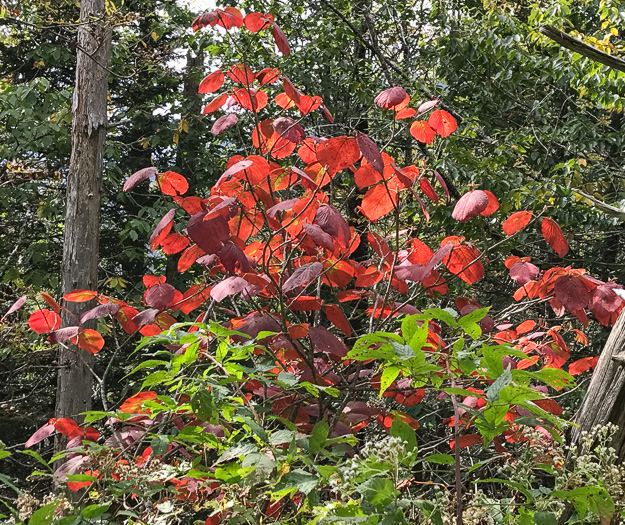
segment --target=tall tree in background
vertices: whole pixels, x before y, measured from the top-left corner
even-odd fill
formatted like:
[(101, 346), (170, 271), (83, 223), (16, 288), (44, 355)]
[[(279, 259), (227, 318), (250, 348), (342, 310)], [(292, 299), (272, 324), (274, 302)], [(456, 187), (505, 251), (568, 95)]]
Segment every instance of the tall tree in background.
[[(76, 289), (97, 289), (97, 281), (103, 153), (107, 127), (107, 102), (108, 68), (111, 46), (111, 32), (105, 21), (105, 0), (82, 0), (80, 15), (81, 24), (78, 34), (76, 81), (73, 100), (72, 147), (66, 194), (66, 210), (62, 270), (62, 289), (64, 293)], [(92, 373), (93, 357), (78, 352), (71, 347), (60, 349), (56, 409), (56, 417), (75, 416), (91, 408)], [(68, 303), (67, 307), (77, 319), (84, 308), (84, 303)]]

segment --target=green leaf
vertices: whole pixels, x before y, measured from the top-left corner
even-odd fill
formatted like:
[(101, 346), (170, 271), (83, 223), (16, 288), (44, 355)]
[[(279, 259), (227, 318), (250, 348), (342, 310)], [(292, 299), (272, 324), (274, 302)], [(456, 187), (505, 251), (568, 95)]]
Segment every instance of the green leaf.
[(482, 483), (500, 483), (510, 487), (514, 489), (523, 494), (526, 498), (527, 502), (532, 502), (534, 499), (532, 495), (523, 483), (515, 482), (506, 479), (492, 478), (487, 479), (480, 479), (475, 482)]
[(426, 457), (422, 460), (432, 463), (439, 464), (451, 465), (456, 463), (454, 457), (448, 454), (432, 454)]
[(296, 488), (304, 494), (307, 495), (316, 488), (319, 482), (319, 476), (312, 474), (300, 469), (296, 469), (289, 472), (285, 477), (285, 488)]
[(533, 521), (527, 521), (528, 524), (534, 523), (537, 525), (557, 525), (558, 521), (555, 515), (551, 513), (547, 512), (539, 511), (535, 511), (533, 517)]
[(36, 451), (27, 449), (25, 450), (20, 451), (20, 453), (31, 456), (32, 457), (47, 468), (50, 472), (53, 472), (52, 468), (49, 465)]
[(290, 443), (292, 441), (295, 434), (293, 431), (287, 430), (279, 430), (272, 433), (269, 438), (269, 443), (272, 445), (277, 445), (286, 443)]
[(605, 488), (596, 486), (586, 486), (573, 489), (568, 491), (559, 490), (551, 492), (551, 496), (571, 502), (574, 506), (580, 518), (584, 517), (588, 510), (590, 510), (598, 514), (602, 520), (611, 518), (614, 514), (615, 508), (613, 500)]
[(417, 317), (426, 316), (430, 319), (436, 319), (445, 323), (449, 326), (453, 328), (457, 326), (457, 323), (454, 314), (457, 313), (453, 310), (449, 309), (429, 308), (422, 312), (421, 316), (417, 313)]
[(13, 484), (8, 476), (4, 474), (0, 473), (0, 483), (3, 483), (14, 491), (20, 496), (24, 493), (18, 488), (18, 487)]
[(309, 439), (309, 445), (311, 452), (316, 453), (323, 447), (327, 439), (329, 432), (329, 426), (327, 420), (322, 420), (317, 423), (314, 427), (312, 431), (311, 435)]
[(95, 518), (99, 516), (108, 510), (111, 505), (111, 502), (103, 504), (93, 504), (86, 507), (81, 511), (81, 516), (87, 519), (91, 519)]
[(405, 451), (409, 453), (417, 452), (417, 444), (416, 435), (414, 429), (409, 425), (403, 421), (397, 419), (391, 424), (390, 435), (398, 438), (407, 443), (405, 446)]
[(358, 486), (356, 490), (361, 494), (367, 502), (375, 506), (384, 507), (390, 503), (394, 498), (395, 489), (391, 480), (387, 478), (373, 477)]
[(400, 367), (394, 366), (389, 367), (385, 368), (382, 374), (380, 382), (380, 387), (379, 398), (382, 398), (383, 394), (393, 382), (397, 377), (401, 369)]
[(42, 507), (33, 513), (28, 523), (30, 525), (48, 525), (52, 522), (56, 508), (57, 504), (54, 502), (49, 504)]
[(195, 415), (202, 421), (209, 421), (213, 415), (216, 409), (213, 398), (212, 393), (207, 390), (206, 388), (201, 386), (191, 398), (191, 407)]
[(504, 388), (512, 383), (512, 375), (510, 369), (511, 368), (507, 368), (490, 386), (486, 391), (486, 398), (488, 402), (493, 403), (498, 401), (499, 397), (499, 392)]

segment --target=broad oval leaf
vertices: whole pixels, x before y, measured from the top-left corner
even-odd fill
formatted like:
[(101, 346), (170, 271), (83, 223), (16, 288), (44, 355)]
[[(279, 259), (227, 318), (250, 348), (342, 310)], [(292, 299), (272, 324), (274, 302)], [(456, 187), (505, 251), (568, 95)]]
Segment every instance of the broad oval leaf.
[(123, 191), (125, 192), (129, 191), (141, 182), (147, 179), (156, 174), (158, 170), (154, 167), (149, 167), (140, 170), (132, 174), (125, 182), (123, 187)]
[(44, 309), (40, 309), (32, 313), (28, 320), (29, 327), (35, 332), (39, 334), (49, 333), (61, 327), (61, 317), (52, 310)]
[(220, 68), (209, 75), (202, 80), (199, 86), (198, 93), (203, 94), (212, 93), (220, 89), (224, 82), (225, 78), (222, 69)]
[(451, 217), (461, 222), (465, 222), (469, 219), (478, 215), (486, 209), (489, 204), (489, 199), (487, 194), (481, 190), (472, 190), (462, 196), (456, 204)]
[(237, 124), (238, 118), (236, 114), (232, 113), (231, 114), (225, 115), (216, 120), (211, 129), (211, 133), (216, 136)]
[(145, 299), (146, 304), (162, 311), (174, 299), (176, 290), (173, 286), (167, 283), (162, 283), (151, 286), (146, 292)]
[(282, 292), (286, 294), (300, 287), (307, 285), (318, 277), (323, 271), (323, 264), (319, 262), (314, 262), (305, 265), (295, 270), (291, 276), (285, 281), (282, 288)]
[(520, 211), (512, 214), (504, 221), (503, 226), (503, 230), (506, 235), (509, 236), (513, 235), (521, 230), (527, 226), (531, 220), (533, 216), (533, 212), (529, 211)]
[(431, 128), (435, 130), (442, 138), (447, 137), (457, 129), (457, 122), (451, 114), (444, 110), (434, 110), (430, 116), (428, 122)]
[(551, 248), (557, 253), (559, 257), (563, 257), (569, 252), (569, 246), (558, 224), (552, 219), (547, 217), (543, 219), (541, 228), (543, 236)]

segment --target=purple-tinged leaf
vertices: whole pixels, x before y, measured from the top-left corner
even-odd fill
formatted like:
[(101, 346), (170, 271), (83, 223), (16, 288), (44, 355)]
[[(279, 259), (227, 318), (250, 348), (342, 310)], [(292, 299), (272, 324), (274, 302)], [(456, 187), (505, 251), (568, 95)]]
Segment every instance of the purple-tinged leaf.
[(309, 336), (314, 348), (315, 352), (321, 352), (340, 359), (346, 356), (348, 352), (347, 346), (325, 327), (312, 327), (309, 331)]
[(81, 324), (82, 324), (89, 320), (101, 318), (107, 315), (114, 315), (120, 310), (120, 305), (116, 303), (108, 303), (99, 305), (91, 309), (84, 313), (81, 317)]
[(306, 135), (304, 128), (291, 117), (279, 117), (273, 121), (272, 125), (275, 131), (281, 136), (287, 140), (296, 144), (300, 143), (305, 139)]
[(170, 225), (173, 221), (175, 214), (175, 209), (171, 209), (162, 217), (152, 234), (149, 240), (149, 244), (151, 245), (161, 232)]
[(175, 288), (171, 285), (167, 283), (161, 283), (149, 287), (146, 294), (145, 299), (146, 304), (161, 311), (168, 306), (175, 297)]
[(469, 219), (478, 215), (488, 206), (488, 196), (483, 190), (472, 190), (461, 197), (455, 205), (452, 217), (453, 218), (460, 222), (465, 222)]
[(227, 297), (240, 293), (252, 286), (249, 282), (242, 278), (237, 276), (233, 276), (224, 280), (213, 287), (210, 293), (211, 297), (217, 302), (220, 302)]
[(322, 229), (324, 231), (330, 235), (341, 245), (345, 248), (349, 246), (351, 235), (348, 224), (338, 210), (333, 205), (321, 205), (316, 213), (315, 221)]
[(253, 161), (245, 159), (243, 159), (234, 164), (223, 173), (220, 178), (216, 184), (216, 187), (225, 180), (232, 175), (240, 172), (248, 168), (253, 165)]
[(160, 312), (158, 309), (152, 308), (143, 311), (133, 317), (131, 320), (134, 323), (138, 326), (142, 326), (153, 323)]
[(535, 279), (539, 273), (539, 268), (533, 264), (529, 262), (518, 262), (510, 268), (510, 277), (522, 286)]
[(380, 150), (373, 140), (366, 135), (361, 133), (357, 133), (356, 138), (361, 153), (378, 173), (382, 176), (384, 169), (384, 162)]
[(208, 220), (204, 220), (207, 212), (199, 212), (192, 216), (187, 226), (187, 230), (190, 238), (208, 255), (218, 253), (221, 249), (223, 245), (230, 237), (230, 233), (228, 223), (223, 216), (218, 215)]
[(332, 237), (327, 233), (322, 230), (320, 226), (316, 224), (312, 224), (304, 223), (303, 228), (305, 231), (311, 238), (315, 244), (324, 248), (330, 251), (334, 251), (334, 246)]
[(295, 198), (283, 201), (282, 201), (269, 208), (266, 212), (268, 216), (273, 218), (278, 212), (283, 211), (291, 210), (294, 204), (301, 199)]
[(33, 434), (24, 445), (25, 448), (29, 448), (34, 445), (42, 441), (51, 435), (55, 432), (55, 426), (49, 423), (46, 423)]
[(216, 136), (227, 130), (237, 124), (238, 118), (235, 113), (230, 113), (232, 114), (225, 115), (217, 119), (213, 125), (211, 129), (211, 133)]
[(435, 178), (437, 179), (443, 189), (448, 201), (449, 201), (450, 197), (450, 193), (446, 183), (443, 177), (436, 171), (434, 171)]
[(240, 271), (244, 273), (248, 272), (251, 267), (249, 258), (244, 253), (238, 245), (228, 240), (221, 249), (218, 254), (220, 260), (229, 273), (234, 273), (236, 266), (236, 262), (239, 262)]
[(24, 305), (26, 301), (26, 295), (23, 295), (16, 301), (13, 304), (0, 320), (0, 322), (3, 322), (6, 317), (12, 313), (16, 311)]
[(430, 109), (438, 105), (439, 101), (438, 99), (434, 99), (434, 100), (427, 101), (423, 103), (418, 107), (417, 112), (419, 114), (429, 110)]
[(282, 292), (286, 294), (300, 287), (307, 285), (318, 277), (323, 271), (323, 264), (319, 262), (314, 262), (305, 265), (295, 270), (291, 276), (285, 281), (282, 288)]
[(407, 92), (403, 88), (398, 86), (395, 86), (384, 91), (377, 95), (374, 101), (380, 108), (385, 109), (391, 109), (398, 105), (405, 100), (407, 96)]
[(590, 299), (590, 293), (588, 289), (580, 278), (565, 276), (560, 276), (554, 283), (554, 293), (557, 299), (570, 311), (580, 310), (585, 308), (588, 304)]
[(128, 192), (138, 184), (156, 174), (159, 171), (154, 167), (148, 167), (140, 170), (134, 173), (128, 178), (124, 184), (123, 189), (124, 192)]
[(80, 328), (77, 326), (70, 327), (63, 328), (51, 332), (47, 339), (52, 344), (60, 343), (77, 336), (80, 332)]

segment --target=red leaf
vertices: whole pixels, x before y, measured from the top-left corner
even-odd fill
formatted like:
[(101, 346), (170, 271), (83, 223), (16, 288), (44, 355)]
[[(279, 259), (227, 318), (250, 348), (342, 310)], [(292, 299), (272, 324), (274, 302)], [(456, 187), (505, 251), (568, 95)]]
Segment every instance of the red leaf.
[(590, 293), (581, 278), (566, 276), (561, 276), (555, 281), (553, 290), (555, 295), (558, 299), (569, 311), (582, 310), (588, 305), (590, 298)]
[(361, 153), (379, 174), (383, 175), (384, 167), (384, 162), (380, 150), (373, 140), (366, 135), (361, 133), (357, 133), (356, 139)]
[(410, 127), (410, 134), (418, 141), (427, 144), (431, 144), (434, 140), (436, 136), (436, 133), (426, 121), (415, 120)]
[(385, 109), (393, 109), (400, 105), (404, 101), (408, 95), (406, 91), (401, 87), (395, 86), (378, 94), (374, 101), (380, 108)]
[(225, 115), (216, 120), (211, 129), (211, 133), (216, 136), (237, 124), (238, 118), (236, 114), (232, 113), (231, 114)]
[(426, 177), (422, 176), (419, 180), (420, 188), (423, 193), (431, 200), (438, 204), (439, 202), (439, 197)]
[(386, 215), (393, 210), (398, 203), (398, 191), (389, 186), (389, 192), (384, 184), (378, 184), (368, 190), (364, 197), (360, 208), (363, 213), (371, 222), (375, 222), (382, 217)]
[(150, 168), (145, 168), (134, 173), (126, 180), (123, 187), (123, 191), (126, 192), (130, 190), (143, 181), (149, 178), (157, 173), (157, 169), (153, 167), (148, 167)]
[(479, 252), (474, 248), (467, 245), (459, 244), (453, 237), (449, 237), (440, 242), (442, 246), (453, 241), (454, 245), (452, 252), (442, 261), (450, 272), (469, 284), (473, 284), (482, 278), (484, 274), (484, 268), (480, 261), (476, 260), (479, 256)]
[(254, 33), (258, 32), (267, 27), (273, 23), (273, 15), (254, 12), (246, 15), (244, 19), (244, 23), (247, 29)]
[(486, 209), (489, 204), (488, 194), (481, 190), (472, 190), (462, 196), (456, 204), (451, 217), (461, 222), (465, 222), (470, 218), (477, 216)]
[(218, 15), (215, 11), (211, 11), (198, 16), (194, 19), (192, 23), (192, 27), (193, 31), (197, 31), (202, 28), (206, 27), (209, 25), (213, 26), (216, 24)]
[(157, 393), (153, 391), (148, 391), (144, 392), (140, 392), (132, 396), (122, 403), (118, 410), (125, 413), (134, 414), (145, 414), (150, 412), (150, 410), (143, 407), (145, 401), (152, 400), (156, 399)]
[(513, 235), (521, 230), (527, 226), (531, 220), (533, 216), (533, 212), (529, 211), (520, 211), (512, 214), (504, 221), (503, 226), (503, 230), (506, 235), (509, 236)]
[(185, 236), (179, 233), (172, 233), (166, 237), (163, 241), (162, 246), (163, 253), (167, 255), (172, 255), (180, 252), (186, 248), (190, 243), (189, 239)]
[(239, 105), (248, 110), (257, 113), (266, 107), (268, 102), (268, 96), (264, 91), (251, 88), (238, 88), (234, 90), (233, 97)]
[(29, 327), (35, 332), (39, 334), (49, 333), (61, 327), (61, 317), (52, 310), (40, 309), (32, 313), (28, 320)]
[(332, 237), (327, 233), (317, 224), (312, 224), (304, 223), (303, 228), (307, 235), (309, 235), (315, 244), (328, 250), (332, 252), (334, 250), (334, 246)]
[(319, 262), (314, 262), (305, 265), (295, 270), (291, 276), (285, 281), (282, 288), (282, 292), (286, 294), (300, 287), (305, 286), (317, 278), (323, 271), (323, 264)]
[[(461, 436), (458, 440), (458, 448), (465, 448), (474, 445), (478, 443), (483, 443), (483, 439), (481, 435), (477, 434), (468, 434)], [(452, 440), (450, 443), (450, 447), (453, 451), (456, 447), (456, 441)]]
[(430, 116), (428, 122), (431, 128), (435, 130), (442, 138), (447, 137), (457, 129), (457, 123), (453, 116), (444, 110), (434, 110)]
[(54, 344), (63, 342), (67, 340), (75, 337), (79, 333), (80, 329), (78, 326), (74, 326), (70, 327), (63, 328), (51, 332), (47, 339), (50, 343)]
[(209, 220), (204, 220), (207, 212), (201, 212), (192, 216), (187, 226), (187, 230), (190, 238), (208, 255), (218, 253), (223, 245), (230, 238), (230, 232), (228, 224), (224, 216), (218, 215)]
[(175, 214), (175, 209), (170, 209), (163, 217), (159, 222), (157, 226), (153, 232), (149, 240), (150, 248), (152, 250), (156, 249), (156, 247), (160, 245), (162, 241), (168, 234), (172, 227)]
[(6, 317), (12, 313), (13, 313), (19, 309), (25, 304), (26, 300), (26, 295), (23, 295), (16, 301), (13, 304), (5, 314), (0, 318), (0, 322), (3, 322)]
[(86, 351), (91, 354), (95, 354), (99, 352), (104, 346), (104, 340), (99, 332), (95, 330), (91, 329), (85, 329), (78, 335), (77, 342), (75, 337), (72, 342), (82, 349)]
[(607, 320), (617, 313), (623, 304), (623, 300), (613, 291), (619, 287), (615, 283), (609, 282), (596, 287), (592, 290), (589, 304), (589, 308), (594, 315), (604, 324), (608, 324)]
[(69, 418), (60, 418), (51, 420), (53, 425), (58, 432), (66, 436), (70, 439), (72, 439), (83, 434), (82, 430), (77, 423), (73, 420)]
[(168, 171), (157, 175), (156, 182), (160, 189), (164, 194), (172, 196), (183, 195), (188, 189), (189, 185), (185, 177), (173, 171)]
[(175, 294), (175, 289), (171, 284), (166, 283), (150, 286), (146, 292), (145, 299), (146, 304), (160, 310), (162, 310), (168, 306), (174, 298)]
[(342, 331), (347, 337), (351, 337), (352, 330), (349, 322), (345, 316), (343, 312), (339, 306), (335, 304), (329, 304), (325, 306), (325, 312), (328, 319), (331, 323)]
[[(202, 114), (209, 114), (214, 112), (222, 108), (228, 98), (228, 94), (224, 93), (216, 97), (212, 100), (203, 108)], [(154, 172), (156, 174), (156, 168)]]
[(395, 116), (395, 120), (400, 120), (410, 118), (416, 115), (417, 112), (416, 112), (414, 108), (410, 108), (408, 107), (398, 111)]
[(129, 334), (132, 334), (139, 330), (139, 326), (131, 320), (137, 315), (138, 315), (138, 311), (134, 308), (125, 306), (122, 306), (115, 316), (118, 322), (121, 324), (124, 331)]
[(236, 83), (240, 84), (247, 87), (251, 85), (255, 79), (255, 76), (251, 69), (243, 64), (240, 63), (230, 67), (227, 73), (228, 77)]
[[(283, 88), (286, 94), (295, 104), (299, 104), (300, 102), (301, 95), (299, 91), (295, 87), (291, 81), (288, 77), (284, 76), (283, 81)], [(286, 109), (288, 108), (283, 108)]]
[(323, 301), (322, 300), (312, 296), (300, 296), (293, 300), (288, 303), (289, 308), (296, 311), (315, 311), (320, 310), (323, 305)]
[(487, 190), (483, 190), (486, 195), (487, 195), (488, 199), (488, 204), (486, 208), (479, 214), (486, 217), (491, 215), (496, 212), (499, 208), (499, 203), (495, 195), (491, 192)]
[(224, 75), (221, 68), (206, 77), (202, 80), (199, 86), (198, 93), (202, 94), (211, 93), (216, 91), (221, 88), (225, 79)]
[(256, 74), (256, 78), (259, 82), (261, 86), (277, 82), (280, 78), (281, 74), (280, 70), (273, 68), (265, 68)]
[(93, 476), (94, 480), (92, 481), (68, 482), (67, 485), (68, 489), (75, 492), (80, 490), (83, 488), (91, 486), (93, 482), (98, 478), (99, 472), (98, 470), (86, 470), (85, 475)]
[(317, 158), (319, 163), (328, 167), (328, 172), (332, 175), (351, 166), (360, 159), (361, 153), (356, 139), (348, 136), (339, 136), (331, 139), (317, 146)]
[(549, 245), (560, 257), (564, 257), (569, 250), (568, 244), (558, 224), (551, 218), (548, 217), (543, 219), (542, 224), (542, 234)]
[(67, 293), (63, 296), (63, 299), (70, 302), (87, 302), (96, 297), (97, 293), (96, 291), (84, 290), (74, 290), (74, 291)]
[(25, 448), (29, 448), (34, 445), (42, 441), (48, 437), (56, 431), (54, 425), (48, 422), (37, 430), (26, 442), (24, 446)]
[(290, 53), (290, 48), (287, 40), (285, 35), (277, 23), (273, 22), (273, 36), (277, 46), (279, 50), (284, 56), (288, 56)]
[(570, 364), (569, 367), (568, 373), (573, 376), (578, 375), (588, 370), (594, 369), (598, 362), (600, 356), (593, 357), (586, 357), (578, 360)]

